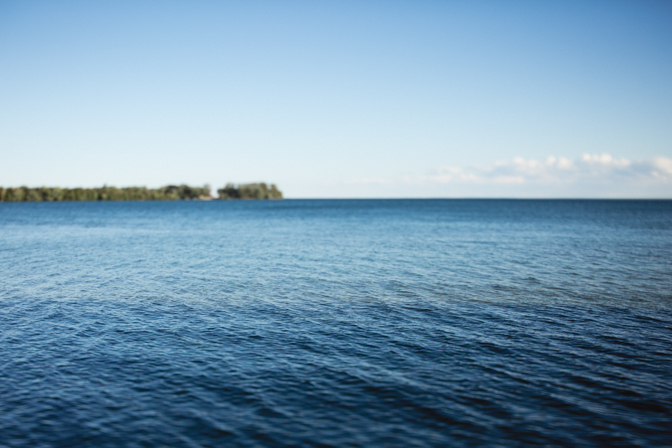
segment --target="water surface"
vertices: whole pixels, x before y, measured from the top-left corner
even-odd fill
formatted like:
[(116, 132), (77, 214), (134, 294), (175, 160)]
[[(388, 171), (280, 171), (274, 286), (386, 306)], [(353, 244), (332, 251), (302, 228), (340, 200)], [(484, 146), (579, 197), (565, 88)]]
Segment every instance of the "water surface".
[(0, 447), (226, 446), (525, 446), (654, 446), (669, 445), (672, 432), (672, 201), (348, 200), (234, 202), (0, 203)]

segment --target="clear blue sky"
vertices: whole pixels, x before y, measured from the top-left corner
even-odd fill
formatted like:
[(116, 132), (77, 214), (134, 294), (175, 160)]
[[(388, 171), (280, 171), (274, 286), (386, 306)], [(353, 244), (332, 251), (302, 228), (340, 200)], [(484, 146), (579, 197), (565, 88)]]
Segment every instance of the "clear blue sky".
[(154, 187), (171, 183), (209, 184), (216, 188), (227, 182), (275, 181), (288, 197), (452, 197), (456, 196), (581, 197), (672, 197), (672, 1), (566, 1), (516, 2), (484, 1), (182, 2), (0, 1), (0, 186), (57, 186), (143, 185)]

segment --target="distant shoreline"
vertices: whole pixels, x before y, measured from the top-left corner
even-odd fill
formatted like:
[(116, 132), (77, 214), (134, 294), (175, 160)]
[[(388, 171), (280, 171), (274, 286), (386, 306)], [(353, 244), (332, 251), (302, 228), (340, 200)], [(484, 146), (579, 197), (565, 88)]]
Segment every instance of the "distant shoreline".
[(45, 187), (31, 188), (24, 186), (11, 188), (0, 187), (0, 202), (69, 202), (92, 201), (139, 201), (156, 200), (160, 201), (183, 200), (234, 200), (238, 199), (247, 200), (276, 200), (283, 199), (282, 192), (273, 184), (262, 183), (236, 184), (230, 183), (217, 191), (218, 197), (212, 196), (210, 187), (206, 185), (202, 187), (194, 187), (187, 185), (170, 185), (155, 189), (151, 189), (144, 187), (127, 187), (121, 188), (104, 186), (100, 188), (71, 188)]

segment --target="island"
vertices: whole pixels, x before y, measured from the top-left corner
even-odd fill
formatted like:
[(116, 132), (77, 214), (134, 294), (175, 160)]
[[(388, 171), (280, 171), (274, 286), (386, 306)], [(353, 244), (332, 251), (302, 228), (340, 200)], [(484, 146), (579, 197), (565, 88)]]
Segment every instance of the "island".
[(236, 184), (229, 183), (224, 187), (217, 190), (218, 197), (212, 197), (210, 186), (196, 187), (185, 185), (171, 185), (154, 189), (143, 187), (130, 187), (120, 188), (105, 186), (98, 188), (69, 188), (47, 187), (31, 188), (24, 186), (13, 188), (0, 187), (0, 202), (45, 202), (68, 201), (135, 201), (158, 200), (235, 200), (239, 199), (274, 200), (283, 199), (282, 192), (273, 184), (262, 183)]

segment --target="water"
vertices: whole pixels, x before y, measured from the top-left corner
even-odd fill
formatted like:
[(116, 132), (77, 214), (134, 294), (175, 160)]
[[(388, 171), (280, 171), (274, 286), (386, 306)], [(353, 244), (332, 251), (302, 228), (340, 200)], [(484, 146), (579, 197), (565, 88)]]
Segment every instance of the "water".
[(0, 203), (0, 447), (280, 446), (575, 446), (669, 446), (672, 436), (672, 201), (531, 201), (481, 200), (307, 201), (258, 202)]

